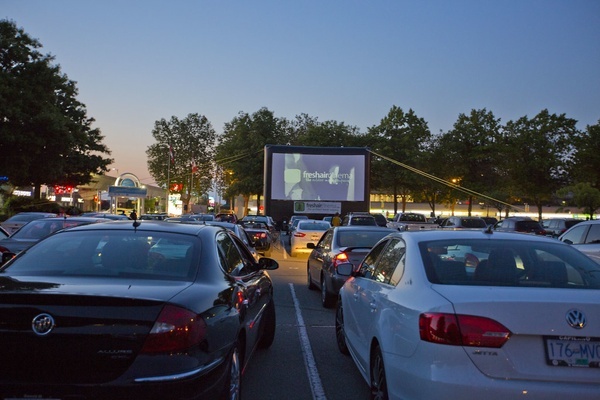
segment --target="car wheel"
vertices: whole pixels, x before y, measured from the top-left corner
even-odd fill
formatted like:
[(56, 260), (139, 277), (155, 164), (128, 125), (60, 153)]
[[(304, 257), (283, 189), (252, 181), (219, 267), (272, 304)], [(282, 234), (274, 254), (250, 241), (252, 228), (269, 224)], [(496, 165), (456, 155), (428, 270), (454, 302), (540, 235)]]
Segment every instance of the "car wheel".
[(370, 369), (370, 388), (371, 392), (370, 397), (371, 400), (388, 400), (387, 384), (383, 359), (379, 346), (376, 346), (373, 351), (371, 358)]
[(322, 277), (321, 284), (321, 295), (322, 305), (323, 307), (328, 308), (332, 307), (335, 301), (335, 297), (330, 294), (327, 289), (327, 286), (326, 281), (324, 277)]
[(341, 301), (338, 301), (338, 306), (336, 312), (335, 328), (337, 345), (340, 352), (345, 355), (349, 355), (349, 351), (346, 342), (345, 334), (344, 329), (344, 322), (343, 311)]
[(226, 382), (224, 390), (221, 399), (224, 400), (241, 400), (241, 385), (242, 381), (241, 372), (241, 362), (239, 345), (236, 341), (230, 353), (230, 356)]
[(307, 266), (307, 285), (309, 290), (316, 290), (317, 288), (317, 287), (312, 281), (310, 274), (310, 270)]
[(263, 318), (264, 320), (262, 324), (263, 326), (263, 331), (259, 343), (259, 348), (267, 348), (271, 346), (274, 340), (276, 328), (276, 317), (274, 301), (272, 299), (264, 312)]

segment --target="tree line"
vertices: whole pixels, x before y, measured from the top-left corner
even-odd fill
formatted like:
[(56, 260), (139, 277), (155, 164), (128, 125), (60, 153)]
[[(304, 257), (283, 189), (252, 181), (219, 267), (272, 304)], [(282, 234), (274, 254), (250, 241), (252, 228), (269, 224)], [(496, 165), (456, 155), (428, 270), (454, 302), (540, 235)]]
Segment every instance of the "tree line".
[[(161, 187), (169, 186), (180, 194), (187, 205), (193, 197), (203, 197), (216, 186), (223, 199), (241, 195), (246, 199), (263, 193), (264, 146), (270, 144), (306, 146), (367, 147), (371, 150), (371, 191), (394, 196), (394, 211), (404, 210), (408, 201), (428, 201), (434, 213), (436, 204), (445, 203), (452, 204), (458, 199), (468, 200), (470, 214), (473, 204), (480, 203), (506, 213), (524, 203), (535, 205), (541, 218), (542, 207), (547, 204), (560, 204), (582, 208), (592, 216), (600, 205), (600, 122), (578, 130), (576, 120), (544, 109), (532, 117), (525, 116), (503, 123), (488, 109), (475, 109), (459, 116), (451, 129), (433, 134), (424, 119), (411, 109), (405, 110), (394, 105), (380, 121), (363, 132), (355, 126), (336, 121), (319, 121), (317, 117), (301, 113), (292, 119), (277, 116), (265, 106), (253, 113), (241, 112), (224, 125), (222, 133), (217, 133), (207, 117), (199, 113), (193, 113), (181, 118), (174, 116), (155, 121), (151, 134), (155, 141), (146, 150), (149, 173)], [(86, 106), (77, 100), (77, 88), (54, 62), (54, 57), (40, 53), (41, 43), (30, 37), (12, 21), (0, 20), (0, 153), (0, 175), (9, 177), (12, 186), (34, 186), (38, 197), (40, 185), (78, 185), (90, 182), (93, 175), (107, 172), (112, 160), (99, 128), (92, 128), (94, 119), (87, 116)]]

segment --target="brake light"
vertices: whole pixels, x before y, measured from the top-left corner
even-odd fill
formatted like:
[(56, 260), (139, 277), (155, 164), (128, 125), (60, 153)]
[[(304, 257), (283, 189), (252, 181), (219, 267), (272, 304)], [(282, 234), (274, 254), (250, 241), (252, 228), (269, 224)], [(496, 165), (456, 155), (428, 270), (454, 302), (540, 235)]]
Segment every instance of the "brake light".
[(143, 353), (153, 353), (183, 351), (188, 349), (198, 344), (204, 340), (206, 335), (206, 325), (203, 319), (198, 315), (186, 309), (168, 304), (161, 312), (150, 332), (141, 351)]
[(306, 234), (301, 232), (295, 232), (294, 235), (294, 237), (302, 237), (306, 236)]
[(9, 249), (6, 248), (2, 246), (0, 246), (0, 253), (9, 252)]
[(349, 262), (349, 258), (348, 258), (347, 254), (342, 252), (334, 256), (332, 262), (333, 266), (336, 267), (340, 264), (343, 263)]
[(425, 313), (420, 315), (419, 324), (420, 338), (425, 341), (440, 344), (463, 346), (501, 348), (510, 337), (511, 333), (508, 329), (501, 324), (491, 319), (485, 317), (444, 313)]

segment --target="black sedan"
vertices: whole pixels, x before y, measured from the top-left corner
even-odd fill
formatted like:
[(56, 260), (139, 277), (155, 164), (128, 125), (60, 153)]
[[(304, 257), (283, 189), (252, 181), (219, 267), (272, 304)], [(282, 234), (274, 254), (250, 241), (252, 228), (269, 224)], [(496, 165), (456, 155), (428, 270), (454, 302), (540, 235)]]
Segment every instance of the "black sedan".
[(264, 257), (257, 263), (240, 240), (228, 230), (215, 226), (164, 223), (160, 221), (126, 221), (87, 225), (60, 231), (39, 242), (4, 265), (0, 271), (0, 361), (0, 398), (107, 399), (239, 399), (243, 372), (255, 347), (270, 347), (275, 335), (275, 312), (272, 281), (266, 271), (278, 268), (276, 261)]
[(253, 221), (242, 221), (237, 222), (246, 230), (253, 240), (254, 246), (257, 252), (262, 253), (267, 257), (271, 255), (272, 235), (270, 230), (267, 224), (263, 222)]
[(349, 262), (356, 266), (360, 263), (372, 247), (382, 238), (396, 230), (391, 228), (375, 226), (348, 225), (333, 227), (326, 231), (316, 245), (308, 242), (307, 247), (312, 248), (307, 263), (307, 280), (309, 289), (315, 289), (320, 288), (322, 305), (327, 308), (333, 306), (336, 300), (339, 290), (348, 278), (337, 274), (337, 265)]

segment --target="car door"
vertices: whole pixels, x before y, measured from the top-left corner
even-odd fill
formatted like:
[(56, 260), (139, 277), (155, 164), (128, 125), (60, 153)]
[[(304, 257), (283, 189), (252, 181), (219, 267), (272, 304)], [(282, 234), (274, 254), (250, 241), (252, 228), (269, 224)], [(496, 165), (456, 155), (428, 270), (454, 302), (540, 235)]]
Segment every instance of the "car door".
[(355, 308), (357, 321), (360, 321), (360, 327), (357, 331), (356, 346), (356, 355), (365, 368), (368, 368), (370, 360), (370, 346), (373, 338), (386, 333), (379, 330), (379, 322), (382, 312), (389, 306), (388, 295), (395, 287), (401, 277), (404, 267), (405, 243), (399, 238), (391, 238), (381, 253), (369, 275), (357, 280), (357, 292)]
[(226, 231), (218, 233), (217, 244), (221, 261), (223, 268), (234, 282), (234, 291), (232, 295), (235, 299), (241, 319), (246, 331), (248, 343), (253, 346), (258, 337), (259, 333), (257, 322), (271, 297), (271, 282), (260, 268), (241, 240), (234, 235), (229, 235)]

